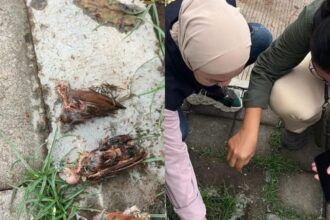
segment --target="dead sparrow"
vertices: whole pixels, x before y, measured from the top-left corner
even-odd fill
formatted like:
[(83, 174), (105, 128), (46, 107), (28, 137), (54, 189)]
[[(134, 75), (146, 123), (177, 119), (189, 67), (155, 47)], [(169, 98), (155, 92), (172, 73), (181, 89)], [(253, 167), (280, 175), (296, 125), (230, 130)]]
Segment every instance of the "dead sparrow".
[[(56, 85), (56, 90), (59, 97), (63, 104), (63, 110), (60, 116), (60, 120), (62, 129), (65, 132), (73, 128), (74, 125), (82, 123), (91, 118), (96, 117), (102, 117), (110, 115), (115, 114), (118, 109), (126, 109), (123, 105), (116, 101), (115, 97), (112, 96), (111, 92), (110, 92), (110, 96), (98, 92), (92, 89), (83, 90), (82, 88), (77, 90), (71, 89), (69, 83), (65, 81), (58, 81)], [(116, 89), (117, 87), (112, 85), (107, 84), (110, 91)]]
[(90, 152), (83, 152), (80, 157), (76, 166), (72, 168), (66, 168), (60, 173), (60, 177), (68, 183), (71, 184), (77, 184), (81, 178), (89, 180), (98, 180), (105, 177), (109, 177), (113, 176), (118, 173), (134, 166), (141, 163), (145, 158), (147, 154), (143, 149), (139, 149), (132, 138), (128, 135), (122, 135), (111, 138), (105, 138), (100, 144), (99, 148)]

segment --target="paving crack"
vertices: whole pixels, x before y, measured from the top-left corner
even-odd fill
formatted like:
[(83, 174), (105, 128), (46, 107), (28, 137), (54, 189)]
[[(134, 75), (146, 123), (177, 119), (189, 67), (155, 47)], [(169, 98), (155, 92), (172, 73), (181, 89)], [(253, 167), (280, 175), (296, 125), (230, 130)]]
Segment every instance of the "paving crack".
[[(27, 13), (28, 29), (28, 33), (24, 36), (26, 44), (27, 44), (27, 51), (30, 62), (30, 65), (34, 66), (33, 67), (33, 76), (35, 79), (36, 84), (37, 82), (37, 88), (34, 88), (34, 92), (37, 94), (38, 98), (40, 101), (40, 107), (42, 110), (41, 114), (42, 120), (43, 121), (42, 125), (37, 126), (38, 128), (39, 135), (41, 135), (40, 142), (42, 143), (47, 139), (49, 134), (50, 134), (51, 126), (49, 118), (46, 116), (50, 113), (47, 110), (47, 106), (45, 102), (44, 90), (43, 92), (41, 81), (38, 74), (40, 70), (39, 66), (38, 65), (38, 60), (35, 49), (35, 43), (36, 45), (35, 39), (33, 36), (33, 31), (34, 23), (32, 17), (31, 9), (27, 6), (27, 1), (23, 1), (25, 2), (25, 9)], [(46, 147), (44, 147), (46, 152)]]

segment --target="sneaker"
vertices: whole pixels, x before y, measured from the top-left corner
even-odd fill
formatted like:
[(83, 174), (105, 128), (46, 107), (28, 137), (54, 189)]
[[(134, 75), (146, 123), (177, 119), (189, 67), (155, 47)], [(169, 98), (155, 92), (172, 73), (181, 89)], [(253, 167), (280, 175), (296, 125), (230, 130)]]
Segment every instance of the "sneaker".
[(207, 91), (203, 89), (197, 94), (194, 94), (188, 97), (187, 100), (190, 104), (195, 105), (211, 105), (225, 112), (236, 112), (242, 109), (243, 106), (241, 97), (242, 95), (242, 91), (237, 89), (220, 88), (219, 86), (219, 90), (211, 92)]
[(290, 131), (286, 129), (283, 130), (281, 137), (281, 143), (283, 147), (289, 150), (297, 150), (301, 149), (307, 144), (309, 135), (308, 134), (308, 129), (301, 133), (295, 133)]

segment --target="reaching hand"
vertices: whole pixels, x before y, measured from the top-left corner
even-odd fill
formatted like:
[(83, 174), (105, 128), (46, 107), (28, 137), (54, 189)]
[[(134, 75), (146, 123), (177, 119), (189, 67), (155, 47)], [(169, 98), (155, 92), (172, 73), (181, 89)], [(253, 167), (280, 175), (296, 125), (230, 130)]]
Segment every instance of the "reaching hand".
[(246, 108), (242, 127), (240, 129), (233, 137), (229, 139), (228, 144), (228, 152), (227, 159), (230, 166), (233, 167), (240, 172), (244, 166), (248, 164), (251, 159), (255, 154), (258, 136), (260, 120), (261, 116), (262, 108)]
[(241, 128), (238, 133), (235, 134), (228, 142), (228, 152), (227, 159), (230, 166), (233, 167), (240, 172), (244, 166), (248, 164), (251, 159), (254, 155), (256, 150), (257, 138), (257, 134), (250, 133), (250, 131), (247, 131), (242, 128)]
[[(312, 165), (312, 171), (315, 171), (313, 172), (318, 173), (317, 168), (315, 162), (313, 162)], [(314, 178), (319, 181), (320, 179), (319, 180), (319, 176), (320, 175), (316, 174), (315, 173)], [(330, 165), (327, 170), (327, 174), (329, 174), (330, 176)]]

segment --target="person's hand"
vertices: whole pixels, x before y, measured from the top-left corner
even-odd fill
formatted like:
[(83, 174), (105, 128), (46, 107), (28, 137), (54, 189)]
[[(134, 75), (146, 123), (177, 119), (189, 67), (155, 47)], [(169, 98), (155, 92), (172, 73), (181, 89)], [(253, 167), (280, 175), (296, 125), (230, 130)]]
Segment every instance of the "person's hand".
[(248, 131), (247, 131), (243, 128), (241, 128), (228, 142), (228, 152), (227, 159), (230, 167), (234, 167), (237, 171), (241, 172), (242, 168), (249, 163), (249, 162), (254, 155), (255, 154), (257, 141), (258, 132)]
[[(315, 171), (313, 172), (318, 173), (317, 168), (315, 162), (313, 162), (312, 165), (312, 171)], [(315, 173), (314, 178), (319, 181), (320, 179), (319, 180), (319, 176), (320, 175), (316, 174)], [(330, 165), (327, 170), (327, 174), (329, 174), (330, 176)]]
[(240, 172), (244, 166), (248, 164), (251, 159), (255, 154), (258, 136), (261, 113), (262, 109), (260, 108), (246, 108), (243, 124), (239, 131), (232, 137), (229, 140), (227, 145), (228, 149), (227, 160), (230, 167), (233, 167)]

